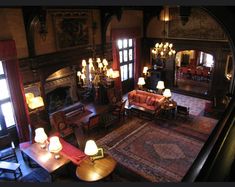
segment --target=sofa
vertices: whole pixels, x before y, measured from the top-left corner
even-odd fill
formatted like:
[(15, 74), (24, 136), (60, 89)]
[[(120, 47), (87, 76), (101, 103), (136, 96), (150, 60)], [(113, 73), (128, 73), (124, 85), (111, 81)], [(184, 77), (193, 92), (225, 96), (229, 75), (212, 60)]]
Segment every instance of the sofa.
[(165, 101), (165, 97), (161, 95), (153, 93), (150, 93), (146, 91), (138, 90), (134, 90), (128, 93), (128, 99), (129, 105), (133, 105), (137, 106), (142, 107), (153, 112), (157, 112), (161, 108), (161, 104)]

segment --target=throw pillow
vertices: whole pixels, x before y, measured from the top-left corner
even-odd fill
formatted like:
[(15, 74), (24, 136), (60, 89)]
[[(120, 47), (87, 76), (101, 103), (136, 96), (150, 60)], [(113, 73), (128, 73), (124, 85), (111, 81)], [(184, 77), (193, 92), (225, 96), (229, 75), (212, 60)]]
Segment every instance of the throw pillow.
[(150, 102), (149, 103), (150, 107), (151, 106), (155, 105), (155, 98), (151, 98)]
[(148, 95), (146, 99), (146, 104), (149, 105), (150, 105), (151, 99), (150, 95), (149, 97)]
[(145, 103), (146, 99), (146, 96), (144, 96), (140, 95), (139, 98), (139, 102), (141, 103)]

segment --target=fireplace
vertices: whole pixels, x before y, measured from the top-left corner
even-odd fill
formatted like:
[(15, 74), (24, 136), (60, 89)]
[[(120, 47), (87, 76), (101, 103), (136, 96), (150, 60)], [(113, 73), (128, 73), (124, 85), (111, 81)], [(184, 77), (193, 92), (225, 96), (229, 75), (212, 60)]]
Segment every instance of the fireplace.
[(55, 72), (49, 76), (48, 77), (44, 85), (45, 94), (46, 102), (46, 108), (48, 112), (48, 113), (52, 113), (70, 105), (78, 101), (77, 92), (77, 87), (76, 74), (70, 67), (66, 67)]

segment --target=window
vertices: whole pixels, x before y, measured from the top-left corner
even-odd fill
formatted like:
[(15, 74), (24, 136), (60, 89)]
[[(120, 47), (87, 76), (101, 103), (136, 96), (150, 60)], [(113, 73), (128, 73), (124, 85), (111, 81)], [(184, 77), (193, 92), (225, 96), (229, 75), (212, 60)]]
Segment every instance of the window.
[[(6, 78), (3, 68), (2, 61), (0, 61), (0, 85), (1, 89), (0, 96), (0, 109), (2, 112), (5, 119), (6, 127), (10, 127), (15, 125), (14, 111), (13, 110), (12, 103), (10, 98), (10, 94), (7, 81)], [(2, 124), (0, 124), (0, 130), (2, 130)]]
[(119, 53), (120, 68), (121, 72), (121, 81), (125, 81), (125, 80), (133, 78), (133, 74), (134, 52), (133, 39), (119, 39), (117, 42)]

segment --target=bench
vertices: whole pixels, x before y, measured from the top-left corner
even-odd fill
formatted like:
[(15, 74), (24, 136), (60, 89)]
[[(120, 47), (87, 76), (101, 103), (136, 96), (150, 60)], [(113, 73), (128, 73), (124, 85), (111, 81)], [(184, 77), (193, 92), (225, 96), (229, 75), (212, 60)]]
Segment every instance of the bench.
[(18, 163), (9, 162), (5, 161), (0, 161), (0, 168), (1, 172), (0, 174), (3, 174), (5, 172), (13, 173), (14, 175), (14, 179), (17, 180), (21, 175), (22, 177), (22, 173), (20, 168), (20, 164)]

